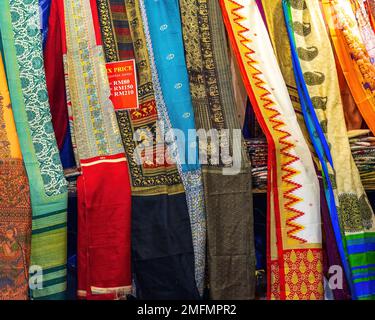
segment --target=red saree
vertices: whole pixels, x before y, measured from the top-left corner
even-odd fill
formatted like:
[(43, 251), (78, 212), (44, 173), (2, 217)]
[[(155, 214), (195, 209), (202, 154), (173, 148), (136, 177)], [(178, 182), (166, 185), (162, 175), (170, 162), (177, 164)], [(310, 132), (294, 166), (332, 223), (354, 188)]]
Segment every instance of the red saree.
[(51, 2), (50, 15), (48, 25), (48, 33), (44, 50), (44, 62), (49, 100), (53, 126), (59, 150), (63, 149), (64, 139), (67, 131), (68, 123), (68, 115), (66, 107), (66, 99), (65, 86), (64, 71), (62, 51), (61, 31), (60, 26), (60, 19), (56, 8), (57, 4), (56, 0)]
[(81, 167), (81, 174), (77, 182), (78, 210), (78, 296), (82, 299), (98, 300), (111, 299), (124, 299), (131, 290), (130, 247), (130, 230), (131, 196), (127, 162), (122, 143), (113, 106), (109, 98), (110, 94), (98, 22), (96, 2), (87, 0), (71, 1), (58, 0), (58, 9), (61, 23), (66, 84), (68, 95), (68, 105), (77, 160)]

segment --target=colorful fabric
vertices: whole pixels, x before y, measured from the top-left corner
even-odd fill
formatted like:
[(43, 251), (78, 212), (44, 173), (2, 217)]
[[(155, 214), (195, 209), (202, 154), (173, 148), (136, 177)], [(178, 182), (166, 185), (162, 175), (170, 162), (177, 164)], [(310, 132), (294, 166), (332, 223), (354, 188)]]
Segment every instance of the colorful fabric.
[(288, 35), (284, 20), (282, 8), (282, 0), (262, 0), (262, 4), (265, 12), (269, 34), (277, 60), (287, 87), (292, 104), (296, 114), (299, 125), (303, 133), (305, 139), (314, 158), (314, 160), (317, 164), (317, 158), (315, 149), (312, 143), (306, 126), (304, 114), (301, 105), (296, 82), (293, 70), (293, 65), (290, 50), (285, 50), (290, 47), (289, 42)]
[(362, 129), (361, 128), (366, 125), (352, 95), (339, 61), (335, 53), (336, 68), (339, 81), (339, 85), (341, 93), (341, 96), (343, 104), (345, 119), (347, 131)]
[[(326, 237), (330, 238), (333, 231), (331, 219), (331, 215), (336, 218), (337, 224), (335, 224), (337, 235), (341, 236), (338, 220), (337, 211), (332, 188), (330, 186), (329, 174), (333, 172), (328, 159), (330, 155), (326, 156), (324, 150), (323, 145), (319, 137), (324, 137), (323, 132), (318, 133), (315, 125), (319, 123), (316, 118), (315, 121), (308, 110), (309, 104), (306, 100), (304, 95), (299, 96), (299, 90), (303, 90), (301, 84), (296, 85), (296, 78), (299, 83), (299, 77), (295, 77), (292, 55), (290, 50), (285, 50), (290, 47), (287, 27), (285, 26), (283, 14), (282, 0), (264, 0), (263, 5), (266, 14), (269, 33), (278, 61), (281, 70), (285, 80), (300, 127), (308, 144), (318, 170), (324, 172), (323, 176), (324, 182), (322, 184), (324, 198), (321, 197), (322, 217), (324, 222), (323, 226), (326, 233)], [(342, 263), (337, 263), (337, 248), (331, 245), (326, 245), (329, 265), (339, 265)], [(348, 295), (340, 290), (333, 290), (333, 294), (337, 299)], [(312, 56), (316, 50), (314, 47), (304, 51)], [(353, 121), (354, 114), (354, 110), (351, 109), (350, 120)], [(327, 208), (328, 217), (326, 217), (324, 208)], [(344, 250), (342, 247), (341, 252), (344, 256)]]
[(122, 144), (116, 117), (110, 97), (110, 93), (98, 21), (96, 1), (81, 0), (73, 2), (59, 1), (57, 9), (64, 32), (62, 36), (66, 81), (68, 92), (68, 103), (72, 118), (77, 159), (82, 170), (77, 182), (78, 212), (78, 297), (89, 299), (124, 299), (131, 291), (131, 282), (130, 231), (131, 197), (127, 161)]
[[(336, 240), (335, 233), (331, 220), (330, 211), (326, 200), (325, 193), (325, 189), (324, 185), (325, 181), (324, 177), (321, 174), (319, 177), (321, 197), (321, 213), (323, 225), (322, 224), (323, 232), (323, 252), (324, 256), (323, 263), (324, 267), (323, 268), (325, 279), (330, 279), (332, 275), (332, 270), (337, 270), (337, 268), (342, 268), (339, 270), (343, 270), (342, 261), (338, 245)], [(349, 286), (345, 274), (340, 281), (342, 281), (342, 286), (333, 287), (329, 289), (333, 296), (334, 300), (351, 300), (351, 296)], [(330, 269), (333, 267), (335, 269)], [(327, 293), (325, 291), (325, 296)]]
[(66, 282), (66, 217), (67, 197), (66, 182), (64, 178), (51, 122), (43, 63), (42, 48), (42, 41), (39, 26), (39, 9), (37, 1), (14, 0), (16, 1), (2, 1), (0, 5), (1, 18), (0, 23), (7, 75), (14, 116), (23, 157), (30, 184), (30, 191), (33, 217), (32, 228), (31, 265), (36, 267), (30, 272), (43, 272), (43, 281), (31, 289), (31, 298), (36, 299), (61, 299), (65, 298)]
[(372, 136), (369, 130), (354, 130), (356, 131), (351, 131), (349, 136), (352, 154), (355, 162), (360, 173), (361, 180), (366, 190), (374, 190), (375, 186), (375, 173), (374, 169), (375, 157), (375, 137)]
[(62, 51), (61, 28), (61, 23), (59, 19), (56, 1), (52, 1), (51, 6), (50, 14), (48, 22), (48, 33), (46, 33), (46, 37), (44, 49), (44, 62), (46, 77), (49, 100), (53, 126), (59, 150), (63, 149), (64, 144), (66, 137), (68, 125), (68, 117), (65, 85), (64, 68)]
[(262, 16), (262, 18), (265, 24), (266, 24), (266, 18), (262, 2), (262, 0), (256, 0), (257, 5), (260, 12)]
[[(168, 155), (164, 153), (165, 149), (164, 141), (160, 140), (161, 134), (160, 123), (158, 119), (150, 62), (148, 55), (140, 5), (138, 1), (126, 1), (125, 6), (121, 6), (118, 0), (98, 0), (98, 7), (106, 58), (108, 62), (135, 58), (137, 66), (139, 109), (131, 111), (116, 111), (123, 143), (128, 159), (132, 192), (132, 266), (137, 298), (142, 299), (198, 299), (199, 295), (196, 285), (194, 274), (194, 255), (192, 241), (192, 235), (186, 197), (176, 166), (169, 164)], [(141, 164), (136, 162), (135, 150), (142, 146), (152, 146), (154, 156)], [(135, 132), (140, 139), (135, 142), (134, 137)]]
[(40, 15), (41, 19), (42, 35), (43, 46), (45, 45), (47, 38), (48, 32), (49, 16), (50, 12), (51, 0), (39, 0)]
[(375, 1), (373, 0), (365, 0), (367, 5), (368, 5), (369, 11), (371, 14), (371, 15), (375, 16)]
[(113, 300), (126, 299), (132, 290), (131, 265), (131, 246), (130, 242), (131, 232), (131, 196), (125, 155), (116, 155), (114, 156), (102, 156), (85, 160), (81, 160), (82, 174), (77, 181), (78, 215), (78, 298), (90, 300)]
[(30, 259), (31, 235), (31, 209), (29, 184), (26, 172), (23, 164), (21, 151), (14, 121), (12, 108), (5, 73), (1, 52), (0, 53), (0, 300), (24, 300), (28, 299), (28, 287)]
[[(326, 99), (314, 96), (314, 100), (310, 98), (307, 86), (299, 60), (298, 54), (294, 38), (293, 24), (290, 16), (287, 2), (283, 2), (283, 7), (288, 34), (290, 41), (290, 48), (294, 72), (303, 113), (307, 128), (319, 162), (319, 167), (325, 181), (324, 186), (326, 202), (329, 210), (330, 217), (343, 267), (350, 285), (350, 272), (348, 263), (346, 258), (345, 247), (345, 242), (343, 241), (337, 206), (337, 193), (335, 193), (335, 187), (333, 163), (329, 146), (324, 134), (323, 129), (327, 126), (321, 126), (318, 118), (315, 112), (315, 105), (317, 109), (326, 109)], [(310, 56), (315, 58), (316, 54)], [(316, 52), (318, 50), (312, 50)]]
[(268, 299), (323, 299), (323, 265), (321, 232), (319, 184), (309, 150), (298, 124), (290, 99), (274, 54), (266, 29), (254, 0), (235, 1), (231, 0), (221, 0), (223, 15), (230, 39), (238, 60), (247, 90), (258, 119), (266, 135), (269, 148), (269, 171), (268, 198), (269, 202), (267, 239), (268, 245)]
[[(351, 270), (346, 270), (350, 283), (354, 299), (368, 299), (373, 297), (374, 287), (370, 279), (374, 253), (369, 239), (374, 236), (374, 216), (360, 179), (359, 173), (351, 154), (346, 128), (337, 75), (336, 70), (330, 67), (335, 64), (334, 56), (331, 48), (321, 44), (328, 43), (329, 39), (319, 4), (306, 1), (292, 1), (284, 0), (283, 4), (288, 28), (292, 33), (291, 41), (294, 54), (298, 53), (299, 67), (303, 73), (303, 80), (307, 88), (307, 93), (312, 101), (313, 108), (310, 112), (315, 112), (330, 148), (334, 170), (334, 174), (330, 178), (335, 194), (335, 202), (338, 209), (341, 231), (344, 235), (344, 244), (340, 243), (340, 239), (336, 237), (338, 244), (346, 249), (345, 256), (343, 263), (347, 264), (347, 258)], [(304, 55), (304, 49), (316, 47), (316, 54), (312, 56)], [(366, 276), (357, 277), (353, 274), (358, 266)], [(323, 98), (325, 102), (324, 109), (316, 102)], [(356, 241), (361, 245), (356, 245)]]
[[(182, 131), (187, 140), (189, 130), (195, 129), (194, 116), (194, 112), (189, 87), (189, 82), (184, 53), (182, 37), (181, 20), (178, 0), (167, 1), (163, 0), (155, 2), (156, 1), (143, 0), (148, 25), (149, 35), (153, 51), (153, 55), (162, 91), (170, 120), (173, 129), (177, 129)], [(189, 171), (198, 170), (200, 166), (198, 159), (193, 156), (198, 154), (196, 144), (192, 145), (188, 143), (178, 145), (179, 160), (184, 171)], [(172, 68), (175, 72), (169, 72)]]
[(375, 65), (371, 63), (370, 57), (364, 44), (362, 41), (360, 32), (353, 12), (349, 0), (340, 1), (334, 0), (322, 0), (324, 14), (326, 19), (337, 56), (354, 99), (365, 121), (372, 132), (375, 133)]
[(370, 58), (371, 63), (375, 66), (375, 32), (372, 28), (370, 18), (367, 11), (363, 0), (350, 0), (358, 26), (363, 44), (365, 45), (367, 52)]
[(373, 0), (365, 0), (365, 3), (366, 9), (368, 13), (370, 19), (370, 23), (374, 31), (375, 31), (375, 1)]
[[(253, 226), (252, 205), (251, 176), (249, 161), (243, 144), (237, 145), (234, 139), (234, 130), (238, 130), (241, 137), (241, 127), (239, 123), (236, 108), (236, 102), (233, 86), (226, 35), (219, 4), (215, 1), (201, 1), (181, 0), (180, 4), (186, 61), (188, 69), (190, 85), (195, 117), (195, 125), (198, 130), (202, 129), (209, 133), (212, 128), (220, 134), (228, 129), (229, 135), (227, 139), (223, 136), (224, 147), (229, 147), (230, 152), (240, 158), (240, 172), (235, 175), (224, 175), (226, 167), (222, 161), (217, 164), (210, 162), (202, 166), (203, 174), (207, 223), (207, 262), (209, 294), (212, 299), (253, 299), (255, 288), (255, 256)], [(200, 141), (200, 153), (208, 156), (208, 160), (215, 153), (214, 145), (209, 143), (205, 144)]]
[[(197, 146), (191, 147), (191, 142), (196, 142), (197, 137), (191, 135), (191, 130), (195, 130), (194, 116), (185, 61), (178, 1), (174, 4), (161, 2), (157, 2), (157, 8), (152, 8), (153, 2), (147, 4), (142, 0), (140, 4), (151, 67), (157, 109), (165, 135), (169, 141), (170, 154), (176, 153), (175, 159), (179, 173), (183, 183), (186, 195), (192, 231), (195, 263), (195, 278), (200, 295), (203, 296), (205, 276), (206, 244), (206, 220), (204, 206), (202, 173), (199, 163)], [(170, 135), (176, 129), (180, 130), (184, 135), (184, 141), (176, 142)], [(151, 12), (158, 12), (157, 19)], [(159, 27), (163, 24), (167, 29)], [(169, 72), (172, 67), (174, 72)], [(148, 19), (149, 15), (154, 19)], [(159, 31), (162, 36), (158, 35)], [(193, 139), (188, 141), (186, 139)]]

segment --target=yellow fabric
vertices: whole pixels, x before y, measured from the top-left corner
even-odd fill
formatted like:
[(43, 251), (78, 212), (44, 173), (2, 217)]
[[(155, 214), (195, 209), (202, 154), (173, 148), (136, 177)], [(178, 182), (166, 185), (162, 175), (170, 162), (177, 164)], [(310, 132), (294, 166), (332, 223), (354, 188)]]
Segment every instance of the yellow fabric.
[(31, 227), (31, 208), (28, 178), (24, 167), (14, 120), (2, 56), (0, 55), (0, 270), (3, 280), (0, 284), (0, 300), (28, 300), (28, 271), (30, 263)]
[[(290, 46), (282, 8), (282, 0), (262, 0), (262, 3), (266, 18), (267, 25), (270, 37), (275, 53), (277, 59), (291, 99), (293, 107), (295, 111), (300, 128), (311, 152), (314, 155), (314, 148), (312, 145), (305, 123), (300, 103), (297, 87), (294, 76), (293, 66), (292, 62)], [(318, 164), (317, 157), (313, 156), (315, 163)]]
[[(1, 111), (3, 113), (3, 117), (2, 121), (4, 121), (5, 125), (5, 133), (8, 139), (6, 139), (9, 143), (8, 156), (4, 157), (9, 158), (22, 159), (22, 156), (19, 143), (11, 107), (10, 98), (6, 78), (2, 57), (0, 54), (0, 95), (4, 99), (2, 103), (4, 106)], [(5, 148), (1, 149), (0, 154), (5, 153)]]

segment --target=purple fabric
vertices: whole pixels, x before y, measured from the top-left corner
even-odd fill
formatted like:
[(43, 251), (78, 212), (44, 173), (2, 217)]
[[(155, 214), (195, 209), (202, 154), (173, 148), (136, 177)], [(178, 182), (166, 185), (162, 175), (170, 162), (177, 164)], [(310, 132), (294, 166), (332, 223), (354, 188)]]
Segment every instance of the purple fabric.
[(262, 1), (260, 0), (256, 0), (256, 2), (258, 6), (260, 12), (262, 16), (264, 22), (267, 27), (267, 25), (266, 18), (263, 6), (262, 5)]
[(330, 266), (340, 266), (343, 271), (343, 289), (338, 289), (332, 290), (335, 300), (351, 300), (351, 296), (347, 282), (337, 246), (335, 237), (333, 229), (330, 218), (328, 206), (326, 200), (324, 191), (323, 180), (320, 173), (318, 172), (319, 181), (320, 185), (321, 201), (321, 215), (322, 219), (324, 236), (323, 243), (324, 260), (323, 271), (328, 280), (330, 276), (329, 272), (328, 274)]

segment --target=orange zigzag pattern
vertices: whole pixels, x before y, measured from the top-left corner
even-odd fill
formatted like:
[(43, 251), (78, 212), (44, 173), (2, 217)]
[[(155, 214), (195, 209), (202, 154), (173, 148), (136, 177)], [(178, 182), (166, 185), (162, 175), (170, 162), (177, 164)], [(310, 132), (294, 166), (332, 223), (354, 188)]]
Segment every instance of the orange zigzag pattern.
[(279, 142), (282, 147), (280, 153), (286, 158), (282, 158), (281, 170), (283, 171), (282, 181), (288, 186), (288, 190), (283, 193), (284, 203), (284, 207), (288, 213), (286, 222), (288, 229), (287, 233), (289, 237), (302, 243), (306, 243), (306, 240), (296, 236), (298, 232), (305, 228), (297, 223), (295, 220), (304, 215), (304, 212), (298, 210), (293, 206), (304, 200), (294, 194), (294, 192), (303, 187), (291, 179), (299, 174), (299, 172), (291, 166), (291, 165), (300, 159), (289, 152), (295, 145), (287, 140), (291, 137), (290, 133), (282, 129), (286, 125), (279, 117), (281, 114), (273, 107), (277, 105), (272, 99), (270, 91), (266, 89), (264, 85), (266, 84), (260, 77), (263, 73), (255, 66), (258, 62), (251, 57), (256, 52), (246, 45), (252, 41), (246, 38), (243, 33), (251, 31), (239, 22), (246, 19), (236, 12), (244, 8), (242, 5), (233, 0), (227, 0), (238, 7), (231, 10), (232, 15), (234, 16), (233, 21), (240, 29), (237, 33), (240, 39), (240, 43), (247, 49), (245, 56), (247, 60), (247, 65), (253, 70), (252, 77), (255, 82), (255, 86), (265, 93), (260, 96), (260, 100), (264, 102), (263, 107), (273, 114), (268, 120), (273, 124), (272, 129), (280, 134)]

